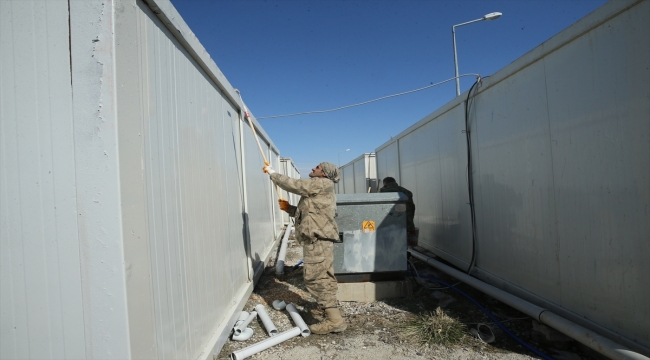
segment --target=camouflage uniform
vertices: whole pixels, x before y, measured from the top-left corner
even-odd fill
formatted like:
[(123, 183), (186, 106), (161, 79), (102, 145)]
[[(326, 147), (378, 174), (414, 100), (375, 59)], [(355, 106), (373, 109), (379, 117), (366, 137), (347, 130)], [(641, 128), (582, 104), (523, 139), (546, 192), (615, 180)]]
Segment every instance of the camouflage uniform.
[(289, 215), (295, 218), (296, 240), (303, 245), (304, 279), (308, 291), (316, 298), (320, 308), (324, 309), (336, 307), (337, 282), (334, 275), (333, 260), (333, 241), (338, 241), (338, 228), (335, 221), (336, 199), (334, 191), (334, 182), (328, 178), (294, 179), (274, 172), (270, 177), (273, 182), (286, 191), (297, 194), (302, 196), (296, 206), (290, 206)]
[(414, 221), (415, 205), (413, 200), (413, 196), (412, 192), (400, 186), (396, 182), (392, 182), (379, 189), (380, 192), (400, 192), (404, 194), (408, 197), (408, 201), (406, 205), (407, 225), (407, 231), (414, 231), (415, 229)]

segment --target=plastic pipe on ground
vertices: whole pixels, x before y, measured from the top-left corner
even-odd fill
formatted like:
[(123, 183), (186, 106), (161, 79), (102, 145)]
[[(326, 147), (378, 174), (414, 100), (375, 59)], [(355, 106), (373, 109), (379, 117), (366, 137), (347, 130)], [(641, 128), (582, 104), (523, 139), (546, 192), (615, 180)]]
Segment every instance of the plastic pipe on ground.
[(631, 359), (638, 360), (648, 360), (649, 358), (623, 346), (607, 338), (597, 334), (570, 321), (550, 311), (544, 311), (540, 316), (540, 322), (545, 324), (574, 339), (591, 348), (612, 359), (621, 360)]
[(253, 329), (249, 328), (246, 328), (246, 329), (238, 334), (233, 334), (232, 339), (233, 340), (239, 341), (243, 341), (247, 340), (252, 337), (253, 333), (254, 333)]
[(272, 304), (273, 308), (280, 311), (285, 309), (287, 305), (284, 300), (274, 300)]
[(249, 346), (243, 349), (233, 352), (230, 357), (233, 360), (239, 360), (244, 359), (262, 351), (287, 340), (300, 335), (301, 331), (297, 326), (291, 329), (277, 335), (278, 336), (271, 337)]
[(288, 239), (291, 232), (292, 227), (292, 223), (289, 222), (285, 230), (282, 240), (279, 252), (278, 259), (276, 263), (276, 276), (282, 276), (284, 273), (284, 266), (287, 249), (288, 243)]
[(240, 315), (238, 319), (238, 323), (234, 326), (236, 327), (239, 323), (240, 322), (246, 320), (249, 316), (250, 314), (248, 312), (244, 311), (243, 310), (240, 314)]
[(298, 312), (294, 304), (290, 304), (286, 306), (286, 308), (297, 327), (300, 328), (302, 337), (306, 337), (308, 336), (312, 333), (311, 332), (309, 328), (304, 321)]
[(233, 328), (233, 333), (241, 323), (250, 315), (248, 312), (244, 311), (242, 311), (239, 316)]
[(530, 303), (484, 282), (457, 270), (438, 261), (409, 247), (408, 251), (413, 256), (457, 279), (491, 296), (500, 301), (553, 328), (598, 352), (612, 359), (621, 360), (633, 359), (634, 360), (650, 360), (650, 358), (638, 353), (596, 333), (555, 314), (548, 310)]
[(250, 313), (250, 314), (247, 318), (238, 324), (234, 329), (234, 334), (239, 336), (255, 317), (257, 317), (258, 313), (254, 311)]
[(262, 321), (262, 322), (270, 337), (273, 337), (279, 334), (277, 329), (270, 318), (263, 305), (260, 304), (255, 307), (256, 311)]

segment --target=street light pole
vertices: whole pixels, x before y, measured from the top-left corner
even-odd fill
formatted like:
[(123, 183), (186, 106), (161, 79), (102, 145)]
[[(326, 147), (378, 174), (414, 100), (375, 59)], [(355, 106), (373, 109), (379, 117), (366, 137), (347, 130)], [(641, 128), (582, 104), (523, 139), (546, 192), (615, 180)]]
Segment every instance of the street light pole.
[(339, 168), (341, 167), (340, 162), (340, 154), (344, 152), (350, 151), (350, 149), (346, 149), (346, 150), (338, 152), (338, 164)]
[(484, 17), (463, 23), (452, 26), (452, 35), (453, 41), (454, 59), (455, 71), (456, 91), (456, 95), (459, 96), (460, 94), (460, 89), (459, 74), (457, 56), (456, 38), (455, 35), (455, 28), (461, 26), (484, 20), (494, 20), (500, 17), (503, 14), (499, 12), (495, 12), (484, 15)]

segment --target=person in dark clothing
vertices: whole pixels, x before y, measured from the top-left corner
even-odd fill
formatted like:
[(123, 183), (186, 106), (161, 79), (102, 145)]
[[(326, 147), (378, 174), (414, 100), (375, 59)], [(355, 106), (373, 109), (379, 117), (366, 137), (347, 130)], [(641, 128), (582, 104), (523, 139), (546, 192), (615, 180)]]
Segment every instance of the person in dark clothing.
[(400, 192), (407, 196), (408, 200), (406, 205), (407, 223), (407, 232), (414, 232), (416, 229), (414, 223), (415, 204), (414, 204), (412, 192), (405, 188), (398, 185), (397, 181), (392, 177), (387, 177), (383, 179), (383, 187), (379, 189), (379, 192)]

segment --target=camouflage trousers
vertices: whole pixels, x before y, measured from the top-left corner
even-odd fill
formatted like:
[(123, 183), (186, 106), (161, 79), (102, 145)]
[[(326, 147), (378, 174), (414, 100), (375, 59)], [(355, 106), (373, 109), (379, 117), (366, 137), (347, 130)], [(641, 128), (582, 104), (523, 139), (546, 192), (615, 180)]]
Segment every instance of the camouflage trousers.
[(307, 243), (303, 244), (304, 280), (307, 289), (316, 299), (319, 306), (322, 309), (337, 307), (337, 303), (336, 298), (338, 287), (336, 279), (334, 275), (333, 258), (334, 243), (326, 240), (318, 240), (310, 244)]

